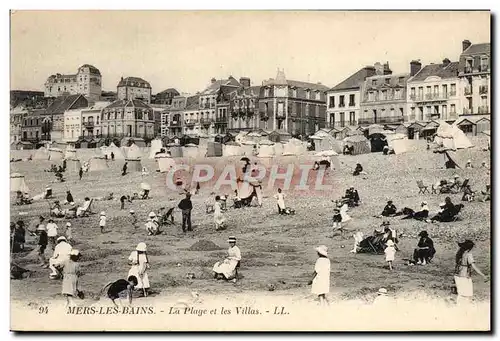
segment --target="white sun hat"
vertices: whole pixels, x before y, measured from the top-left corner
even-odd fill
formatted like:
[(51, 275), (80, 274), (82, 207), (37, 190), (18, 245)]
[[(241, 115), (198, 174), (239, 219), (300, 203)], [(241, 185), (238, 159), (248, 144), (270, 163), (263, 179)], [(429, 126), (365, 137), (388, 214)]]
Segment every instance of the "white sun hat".
[(66, 237), (62, 236), (61, 236), (57, 238), (57, 242), (62, 241), (67, 241)]
[(75, 249), (72, 249), (70, 253), (71, 256), (78, 256), (80, 254), (79, 250)]
[(156, 217), (156, 213), (152, 211), (152, 212), (149, 213), (149, 217)]
[(100, 215), (103, 216), (105, 216), (107, 214), (103, 211), (101, 211)]
[(387, 246), (393, 246), (394, 244), (395, 243), (391, 240), (388, 240), (386, 243)]
[(67, 227), (71, 227), (72, 226), (70, 222), (67, 222), (66, 225)]
[(147, 251), (147, 247), (145, 243), (143, 242), (141, 242), (137, 245), (136, 250), (138, 251), (145, 252)]
[(320, 254), (324, 256), (328, 256), (328, 247), (324, 245), (321, 245), (315, 248), (315, 250)]
[(383, 288), (381, 288), (378, 290), (378, 294), (381, 295), (387, 295), (388, 291), (387, 293), (387, 289)]

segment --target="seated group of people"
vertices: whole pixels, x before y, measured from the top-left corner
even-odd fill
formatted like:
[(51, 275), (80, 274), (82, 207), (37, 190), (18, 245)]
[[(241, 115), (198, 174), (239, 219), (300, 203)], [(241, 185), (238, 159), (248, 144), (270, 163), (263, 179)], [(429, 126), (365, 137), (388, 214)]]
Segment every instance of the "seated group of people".
[(351, 146), (345, 145), (343, 149), (343, 154), (346, 155), (353, 155), (354, 153), (354, 146)]
[(348, 204), (348, 207), (352, 207), (359, 206), (360, 198), (357, 190), (352, 186), (350, 188), (346, 190), (345, 195), (341, 198), (341, 202), (344, 202)]
[(359, 163), (357, 163), (355, 169), (353, 173), (353, 176), (357, 176), (361, 174), (367, 174), (367, 173), (363, 171), (363, 168), (361, 164)]
[[(453, 193), (457, 193), (462, 189), (463, 183), (460, 179), (460, 177), (456, 174), (455, 174), (453, 179), (451, 180), (445, 180), (447, 179), (439, 180), (437, 183), (432, 186), (432, 193), (434, 194)], [(468, 179), (464, 180), (468, 182)]]
[(374, 230), (372, 235), (365, 238), (362, 232), (357, 232), (354, 236), (354, 248), (349, 252), (354, 253), (364, 252), (373, 253), (383, 253), (387, 242), (391, 240), (395, 245), (396, 250), (397, 248), (398, 239), (396, 230), (390, 228), (390, 221), (383, 221), (379, 228), (377, 228)]
[(28, 205), (32, 203), (32, 199), (29, 197), (29, 193), (20, 191), (16, 191), (16, 198), (15, 205)]
[(405, 216), (401, 219), (414, 219), (422, 221), (431, 222), (439, 221), (440, 222), (450, 222), (456, 220), (456, 218), (461, 209), (464, 207), (463, 204), (454, 205), (451, 201), (451, 197), (446, 197), (444, 203), (440, 204), (440, 209), (436, 215), (429, 219), (429, 209), (426, 201), (423, 201), (419, 211), (414, 211), (413, 209), (406, 207), (402, 210), (398, 211), (392, 200), (389, 200), (385, 206), (380, 216), (385, 217)]

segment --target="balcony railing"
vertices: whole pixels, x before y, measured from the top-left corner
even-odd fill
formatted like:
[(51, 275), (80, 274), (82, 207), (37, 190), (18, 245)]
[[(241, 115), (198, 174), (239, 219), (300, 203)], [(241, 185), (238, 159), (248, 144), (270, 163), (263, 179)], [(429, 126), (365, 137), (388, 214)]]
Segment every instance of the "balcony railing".
[(180, 127), (182, 126), (181, 121), (176, 120), (172, 120), (170, 124), (171, 127)]
[(488, 86), (486, 85), (482, 86), (480, 86), (479, 89), (479, 93), (482, 94), (488, 94)]
[(213, 119), (207, 118), (204, 118), (200, 119), (201, 124), (204, 125), (210, 125), (213, 121)]
[(491, 113), (490, 112), (489, 107), (487, 106), (480, 106), (478, 109), (478, 113), (483, 114)]
[(196, 124), (196, 120), (192, 119), (187, 119), (189, 120), (185, 120), (185, 125), (189, 127), (191, 127), (195, 125)]
[(358, 119), (358, 124), (362, 125), (367, 124), (383, 124), (402, 123), (405, 119), (401, 116), (398, 117), (385, 117), (369, 118), (362, 118)]
[(349, 103), (349, 107), (354, 107), (355, 105), (355, 103), (351, 102)]
[(481, 72), (488, 72), (489, 70), (489, 66), (487, 65), (480, 65), (479, 70)]
[(453, 97), (456, 96), (456, 91), (452, 91), (449, 93), (449, 97)]
[(94, 128), (94, 123), (93, 121), (89, 121), (87, 122), (83, 122), (83, 124), (86, 128), (90, 128), (90, 129)]
[(473, 68), (469, 66), (467, 66), (466, 68), (465, 66), (464, 72), (467, 73), (471, 73), (473, 72)]
[(467, 86), (466, 88), (465, 86), (464, 93), (467, 97), (468, 96), (472, 95), (472, 88), (471, 86)]
[(472, 114), (472, 109), (464, 107), (463, 109), (463, 113), (464, 115), (471, 114)]
[(340, 103), (339, 106), (341, 108), (345, 107), (345, 103)]
[(286, 114), (277, 114), (276, 117), (278, 119), (285, 119), (286, 118)]
[(223, 117), (225, 116), (221, 117), (217, 117), (215, 121), (215, 122), (220, 124), (227, 123), (227, 119), (228, 121), (227, 117)]

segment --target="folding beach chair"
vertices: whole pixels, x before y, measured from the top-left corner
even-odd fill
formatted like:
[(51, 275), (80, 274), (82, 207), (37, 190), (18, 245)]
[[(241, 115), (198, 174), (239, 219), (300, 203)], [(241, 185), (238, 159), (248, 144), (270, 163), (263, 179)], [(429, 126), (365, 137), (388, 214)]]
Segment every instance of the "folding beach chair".
[(430, 193), (428, 187), (429, 186), (425, 186), (422, 180), (418, 180), (417, 183), (418, 189), (419, 187), (419, 193), (417, 194), (424, 194), (427, 193), (425, 192)]

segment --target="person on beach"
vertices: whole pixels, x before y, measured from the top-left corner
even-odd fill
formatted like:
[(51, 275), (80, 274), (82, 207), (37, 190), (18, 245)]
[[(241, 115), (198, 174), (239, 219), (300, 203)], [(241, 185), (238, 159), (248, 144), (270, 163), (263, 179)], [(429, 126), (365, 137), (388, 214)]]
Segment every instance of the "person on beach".
[(81, 297), (81, 293), (79, 289), (78, 282), (79, 277), (82, 275), (79, 264), (80, 254), (78, 250), (74, 249), (69, 253), (69, 258), (65, 261), (63, 269), (62, 294), (67, 298), (66, 307), (74, 306), (74, 301), (72, 300), (76, 297)]
[(393, 264), (395, 257), (396, 250), (394, 241), (390, 239), (386, 242), (387, 247), (384, 250), (385, 255), (385, 259), (388, 265), (389, 270), (393, 271)]
[(99, 225), (101, 232), (101, 233), (105, 233), (104, 232), (106, 225), (106, 214), (103, 210), (100, 214)]
[(132, 251), (128, 259), (129, 263), (131, 266), (127, 277), (134, 276), (137, 278), (138, 282), (134, 289), (142, 290), (143, 296), (146, 297), (150, 289), (150, 285), (147, 271), (150, 267), (148, 258), (147, 253), (147, 247), (144, 242), (140, 242), (137, 246), (135, 251)]
[(278, 188), (278, 192), (275, 196), (276, 201), (277, 199), (278, 213), (280, 214), (284, 214), (285, 212), (285, 208), (286, 208), (284, 200), (285, 196), (282, 192), (281, 188)]
[(68, 243), (66, 237), (62, 236), (57, 238), (57, 244), (54, 250), (53, 256), (49, 260), (49, 267), (51, 271), (49, 278), (53, 279), (57, 279), (61, 274), (66, 262), (69, 258), (69, 256), (72, 250), (72, 246)]
[(66, 229), (65, 234), (68, 242), (72, 242), (73, 241), (72, 224), (69, 222), (67, 222), (66, 225)]
[(129, 212), (131, 219), (132, 227), (133, 225), (134, 229), (137, 229), (138, 227), (138, 219), (136, 215), (134, 210), (132, 208)]
[(237, 269), (241, 260), (241, 253), (240, 249), (236, 245), (236, 237), (230, 235), (228, 242), (230, 246), (227, 252), (228, 256), (222, 261), (215, 263), (213, 270), (215, 279), (227, 279), (225, 280), (236, 282), (237, 278)]
[(225, 218), (222, 212), (220, 195), (215, 197), (214, 212), (214, 218), (215, 230), (217, 231), (223, 229), (224, 229)]
[(132, 303), (133, 295), (133, 291), (138, 284), (138, 280), (137, 277), (132, 275), (133, 276), (128, 276), (127, 280), (123, 279), (120, 279), (116, 281), (108, 283), (101, 291), (101, 295), (107, 287), (107, 297), (112, 300), (115, 307), (119, 307), (118, 306), (115, 301), (115, 300), (119, 299), (120, 305), (122, 305), (121, 297), (125, 296), (130, 306)]
[(320, 305), (328, 305), (328, 301), (326, 297), (330, 290), (330, 279), (331, 265), (330, 261), (328, 257), (328, 249), (326, 245), (322, 245), (315, 248), (318, 256), (314, 269), (313, 278), (308, 284), (312, 286), (311, 290), (312, 294), (317, 295), (319, 299)]
[(36, 234), (38, 235), (37, 248), (38, 260), (39, 258), (40, 263), (39, 265), (44, 268), (48, 268), (48, 263), (45, 257), (45, 251), (47, 247), (48, 243), (48, 238), (45, 225), (41, 224), (39, 224), (36, 229)]
[(51, 249), (54, 249), (56, 245), (56, 241), (58, 234), (58, 226), (55, 224), (53, 219), (49, 219), (47, 224), (46, 226), (47, 230), (47, 234), (49, 243)]
[(186, 196), (186, 197), (179, 202), (178, 207), (182, 212), (182, 228), (183, 232), (190, 231), (192, 231), (191, 218), (191, 212), (193, 207), (192, 205), (191, 198), (190, 200), (191, 194), (187, 191)]
[(123, 176), (127, 174), (128, 163), (126, 162), (125, 162), (122, 169), (122, 173), (121, 175)]
[(455, 263), (456, 262), (454, 279), (457, 291), (457, 304), (468, 302), (472, 301), (473, 293), (472, 268), (477, 273), (484, 278), (485, 282), (490, 279), (476, 266), (472, 252), (473, 247), (474, 249), (474, 242), (470, 240), (465, 240), (464, 242), (458, 243), (459, 249), (456, 254)]
[(428, 235), (428, 231), (421, 231), (418, 235), (420, 238), (417, 247), (414, 251), (413, 258), (414, 262), (419, 265), (425, 265), (430, 263), (436, 252), (433, 241)]

